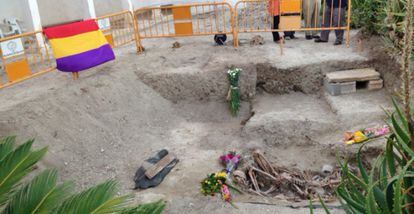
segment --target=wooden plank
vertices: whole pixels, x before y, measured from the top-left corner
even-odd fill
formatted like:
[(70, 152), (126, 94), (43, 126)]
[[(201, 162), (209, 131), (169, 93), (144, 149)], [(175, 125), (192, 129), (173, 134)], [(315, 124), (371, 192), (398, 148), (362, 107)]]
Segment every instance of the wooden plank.
[(341, 71), (333, 72), (326, 74), (326, 78), (329, 82), (333, 82), (338, 83), (343, 82), (362, 81), (379, 80), (380, 78), (380, 74), (372, 68), (365, 68), (363, 69), (357, 69)]
[(150, 179), (151, 179), (157, 175), (160, 172), (168, 165), (173, 161), (176, 159), (175, 155), (169, 153), (161, 159), (158, 163), (154, 165), (145, 172), (146, 177)]

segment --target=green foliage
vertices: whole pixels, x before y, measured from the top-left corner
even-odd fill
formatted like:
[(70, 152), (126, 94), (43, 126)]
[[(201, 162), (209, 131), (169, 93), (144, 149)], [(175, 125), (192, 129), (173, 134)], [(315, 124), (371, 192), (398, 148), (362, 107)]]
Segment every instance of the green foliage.
[(217, 193), (220, 193), (222, 185), (225, 184), (226, 180), (226, 174), (224, 173), (210, 173), (201, 183), (201, 192), (205, 195), (213, 195)]
[(111, 213), (142, 214), (161, 214), (165, 206), (164, 202), (160, 201), (153, 203), (130, 207), (131, 197), (127, 196), (116, 197), (118, 189), (116, 181), (110, 180), (90, 188), (77, 194), (73, 194), (74, 184), (69, 182), (58, 184), (57, 170), (44, 170), (32, 179), (23, 183), (22, 180), (32, 171), (35, 164), (45, 155), (47, 148), (43, 148), (38, 150), (32, 150), (32, 145), (35, 140), (30, 140), (15, 148), (15, 137), (8, 137), (0, 140), (0, 213), (9, 214), (32, 213), (68, 213), (79, 214), (86, 213), (90, 214)]
[(377, 158), (370, 171), (363, 165), (361, 155), (364, 144), (357, 153), (356, 159), (358, 171), (354, 172), (349, 169), (347, 161), (341, 163), (342, 180), (336, 191), (338, 197), (347, 213), (399, 213), (404, 214), (413, 213), (414, 203), (414, 170), (413, 166), (414, 158), (414, 153), (409, 147), (410, 139), (408, 133), (408, 121), (403, 115), (399, 106), (395, 100), (393, 100), (395, 111), (389, 115), (389, 123), (392, 133), (387, 140), (385, 152)]
[(165, 203), (161, 201), (157, 201), (159, 202), (156, 202), (140, 205), (136, 207), (123, 210), (121, 213), (122, 214), (139, 214), (143, 213), (152, 214), (161, 214), (165, 207)]
[(366, 33), (373, 34), (378, 34), (383, 31), (380, 22), (384, 21), (385, 16), (386, 0), (352, 0), (352, 16), (351, 18), (352, 22), (352, 26), (356, 28), (362, 28)]
[(379, 35), (383, 37), (387, 45), (397, 51), (401, 49), (403, 36), (404, 36), (404, 20), (406, 12), (406, 0), (352, 0), (352, 26), (356, 28), (361, 28), (365, 34), (372, 35)]
[(69, 183), (65, 183), (57, 185), (57, 170), (45, 170), (38, 175), (33, 179), (23, 186), (22, 188), (18, 189), (11, 199), (6, 208), (4, 213), (46, 213), (49, 211), (53, 210), (66, 199), (68, 195), (70, 195), (73, 188), (73, 184)]
[(230, 87), (228, 97), (230, 110), (233, 116), (237, 116), (240, 106), (240, 97), (239, 80), (241, 69), (237, 68), (231, 68), (228, 72), (228, 78), (230, 83)]
[(11, 150), (10, 146), (14, 146), (15, 142), (15, 137), (10, 137), (3, 140), (0, 144), (2, 144), (2, 149), (6, 149), (4, 151), (0, 151), (3, 157), (0, 162), (0, 207), (6, 203), (11, 196), (11, 194), (15, 189), (16, 185), (27, 175), (32, 171), (33, 167), (45, 154), (47, 150), (46, 148), (34, 151), (31, 151), (32, 143), (33, 145), (34, 140), (30, 140), (23, 144), (19, 146), (14, 150)]

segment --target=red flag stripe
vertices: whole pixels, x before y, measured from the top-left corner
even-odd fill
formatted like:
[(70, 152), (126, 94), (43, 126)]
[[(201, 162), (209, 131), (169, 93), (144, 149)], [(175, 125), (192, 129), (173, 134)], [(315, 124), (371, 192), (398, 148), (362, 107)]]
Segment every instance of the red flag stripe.
[(44, 33), (48, 39), (52, 39), (63, 38), (73, 36), (80, 34), (89, 32), (99, 30), (99, 28), (95, 20), (90, 19), (85, 21), (71, 23), (47, 28), (43, 30)]

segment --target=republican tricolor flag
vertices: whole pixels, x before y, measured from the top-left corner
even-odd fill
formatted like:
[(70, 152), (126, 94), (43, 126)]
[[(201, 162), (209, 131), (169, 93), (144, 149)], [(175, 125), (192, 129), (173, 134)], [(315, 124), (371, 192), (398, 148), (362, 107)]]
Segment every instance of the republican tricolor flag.
[(53, 50), (53, 53), (57, 63), (57, 69), (64, 72), (78, 72), (101, 64), (114, 59), (116, 59), (113, 52), (105, 37), (94, 20), (88, 20), (84, 21), (78, 22), (52, 27), (45, 29), (44, 32), (50, 43)]

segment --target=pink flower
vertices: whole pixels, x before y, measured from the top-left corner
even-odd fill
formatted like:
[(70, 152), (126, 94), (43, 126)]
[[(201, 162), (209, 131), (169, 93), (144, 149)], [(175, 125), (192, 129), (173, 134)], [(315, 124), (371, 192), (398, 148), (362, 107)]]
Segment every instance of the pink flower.
[(236, 169), (239, 162), (241, 158), (241, 156), (235, 152), (231, 152), (229, 153), (221, 156), (220, 159), (222, 163), (222, 164), (226, 166), (226, 172), (229, 174)]
[(230, 202), (231, 200), (231, 195), (228, 187), (226, 186), (228, 185), (223, 184), (221, 188), (221, 192), (223, 200), (227, 202)]

